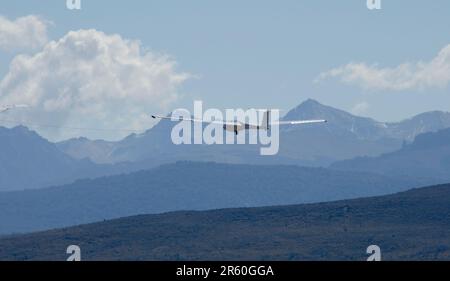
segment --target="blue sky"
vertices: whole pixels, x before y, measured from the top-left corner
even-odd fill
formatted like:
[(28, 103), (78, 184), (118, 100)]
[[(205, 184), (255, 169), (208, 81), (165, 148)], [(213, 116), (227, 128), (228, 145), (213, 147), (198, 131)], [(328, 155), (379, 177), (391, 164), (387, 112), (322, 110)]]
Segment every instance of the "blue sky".
[[(2, 3), (0, 15), (10, 20), (29, 15), (37, 15), (52, 23), (47, 27), (49, 40), (58, 40), (71, 30), (94, 29), (110, 35), (119, 34), (126, 39), (139, 40), (143, 48), (157, 54), (168, 54), (176, 63), (176, 71), (191, 74), (190, 78), (177, 85), (177, 99), (161, 109), (180, 107), (191, 107), (193, 99), (202, 99), (208, 107), (225, 108), (271, 107), (288, 110), (308, 98), (316, 99), (323, 103), (383, 121), (396, 121), (424, 111), (435, 110), (450, 111), (450, 92), (445, 77), (423, 79), (403, 88), (363, 86), (369, 82), (360, 77), (348, 82), (343, 82), (349, 73), (340, 74), (314, 82), (320, 74), (353, 63), (362, 63), (370, 69), (380, 70), (393, 69), (393, 74), (381, 79), (389, 80), (391, 76), (402, 75), (396, 67), (404, 63), (410, 63), (414, 72), (418, 62), (428, 63), (438, 56), (439, 52), (450, 44), (450, 2), (445, 0), (423, 1), (382, 0), (382, 10), (368, 10), (365, 0), (331, 1), (205, 1), (120, 1), (82, 0), (82, 11), (72, 11), (65, 9), (65, 0), (41, 1), (31, 1), (20, 0)], [(14, 57), (23, 51), (0, 50), (0, 79), (8, 73), (9, 64)], [(444, 74), (427, 70), (424, 75), (428, 77), (436, 73)], [(70, 136), (62, 134), (48, 137), (63, 138)], [(97, 125), (81, 123), (76, 125), (93, 127)], [(40, 51), (35, 49), (27, 52), (31, 54)]]

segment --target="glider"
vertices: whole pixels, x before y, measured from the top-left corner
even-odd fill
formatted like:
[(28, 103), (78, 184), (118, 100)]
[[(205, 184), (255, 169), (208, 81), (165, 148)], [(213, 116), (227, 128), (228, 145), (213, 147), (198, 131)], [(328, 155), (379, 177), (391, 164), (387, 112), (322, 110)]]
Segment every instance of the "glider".
[(311, 120), (304, 120), (282, 121), (270, 122), (270, 111), (268, 110), (264, 112), (263, 119), (260, 125), (246, 123), (238, 121), (228, 121), (216, 120), (210, 121), (201, 119), (187, 118), (179, 117), (181, 118), (167, 117), (156, 115), (150, 115), (154, 119), (168, 119), (174, 121), (186, 121), (203, 123), (214, 124), (222, 125), (224, 130), (234, 132), (236, 136), (240, 132), (238, 131), (254, 129), (259, 130), (270, 130), (271, 125), (300, 125), (304, 124), (325, 123), (328, 121), (323, 119)]
[(18, 104), (16, 105), (12, 105), (0, 106), (0, 113), (2, 113), (8, 111), (12, 109), (19, 108), (26, 108), (29, 106), (27, 105), (22, 104)]

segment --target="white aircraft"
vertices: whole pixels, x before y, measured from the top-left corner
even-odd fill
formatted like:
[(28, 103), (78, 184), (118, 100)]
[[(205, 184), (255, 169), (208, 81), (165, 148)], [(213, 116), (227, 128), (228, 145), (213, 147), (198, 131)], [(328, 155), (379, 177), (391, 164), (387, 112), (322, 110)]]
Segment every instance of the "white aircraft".
[(325, 123), (328, 121), (323, 119), (313, 120), (304, 120), (282, 121), (270, 122), (270, 111), (268, 110), (264, 112), (263, 119), (260, 125), (246, 123), (238, 121), (229, 121), (215, 120), (211, 121), (200, 119), (185, 118), (181, 117), (179, 118), (159, 116), (160, 115), (152, 115), (152, 118), (157, 119), (168, 119), (174, 121), (186, 121), (203, 123), (216, 124), (222, 125), (224, 130), (233, 132), (237, 135), (239, 131), (246, 130), (254, 129), (259, 130), (270, 130), (271, 125), (297, 125), (319, 123)]
[(12, 109), (19, 108), (26, 108), (29, 106), (27, 105), (22, 104), (18, 104), (16, 105), (12, 105), (0, 106), (0, 113), (2, 113), (8, 111)]

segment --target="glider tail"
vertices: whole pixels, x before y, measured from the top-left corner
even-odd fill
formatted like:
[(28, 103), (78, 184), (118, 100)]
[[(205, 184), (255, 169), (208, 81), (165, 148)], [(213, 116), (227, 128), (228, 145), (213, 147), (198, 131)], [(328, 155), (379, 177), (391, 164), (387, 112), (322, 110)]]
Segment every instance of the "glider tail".
[(263, 114), (263, 118), (261, 124), (260, 123), (260, 128), (266, 130), (270, 130), (270, 110), (265, 110)]

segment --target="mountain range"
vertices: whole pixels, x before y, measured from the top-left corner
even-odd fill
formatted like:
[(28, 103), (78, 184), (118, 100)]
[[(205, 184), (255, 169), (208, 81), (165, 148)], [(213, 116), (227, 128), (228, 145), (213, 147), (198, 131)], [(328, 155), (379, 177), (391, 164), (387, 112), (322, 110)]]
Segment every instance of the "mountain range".
[[(79, 138), (57, 143), (51, 143), (23, 126), (10, 129), (0, 128), (0, 191), (22, 190), (67, 184), (79, 179), (124, 174), (136, 171), (151, 169), (161, 165), (181, 161), (198, 161), (234, 164), (295, 165), (317, 167), (325, 167), (333, 163), (358, 157), (376, 157), (399, 150), (406, 144), (412, 143), (415, 137), (421, 134), (450, 128), (450, 113), (436, 111), (421, 114), (407, 120), (396, 123), (382, 123), (369, 118), (359, 117), (338, 109), (323, 105), (316, 101), (309, 99), (290, 111), (282, 119), (308, 119), (323, 118), (328, 120), (328, 124), (282, 127), (280, 134), (280, 153), (275, 156), (260, 156), (258, 145), (175, 145), (171, 142), (170, 133), (175, 123), (170, 121), (161, 121), (143, 134), (133, 134), (120, 141), (114, 142)], [(428, 180), (419, 183), (433, 183)], [(392, 173), (388, 176), (399, 176)]]
[(250, 145), (173, 145), (170, 139), (170, 131), (174, 123), (162, 121), (143, 134), (134, 134), (117, 142), (80, 138), (58, 143), (51, 143), (32, 131), (22, 126), (10, 129), (0, 127), (0, 235), (44, 230), (143, 214), (153, 214), (173, 211), (266, 206), (324, 202), (389, 194), (421, 186), (450, 182), (450, 124), (449, 113), (435, 111), (421, 114), (399, 123), (384, 123), (361, 117), (308, 100), (289, 112), (283, 119), (325, 118), (330, 121), (323, 126), (289, 126), (281, 128), (281, 147), (279, 155), (271, 157), (259, 156), (259, 147)]
[(133, 215), (183, 210), (201, 210), (236, 207), (249, 207), (319, 202), (379, 195), (392, 193), (416, 187), (416, 182), (405, 179), (397, 179), (364, 172), (350, 172), (330, 170), (323, 168), (303, 167), (283, 165), (238, 165), (210, 163), (180, 162), (173, 164), (168, 164), (149, 170), (123, 175), (104, 177), (91, 180), (79, 180), (72, 184), (44, 189), (0, 193), (0, 234), (35, 231), (86, 223)]
[(403, 142), (412, 142), (417, 135), (450, 127), (450, 113), (437, 111), (424, 113), (403, 121), (395, 123), (387, 123), (379, 122), (369, 118), (359, 117), (338, 109), (323, 105), (310, 98), (287, 113), (282, 120), (315, 119), (328, 119), (328, 124), (281, 127), (280, 136), (280, 150), (278, 155), (274, 157), (259, 157), (259, 148), (251, 145), (218, 145), (214, 146), (200, 145), (189, 145), (175, 146), (170, 139), (170, 133), (175, 122), (164, 120), (143, 134), (133, 134), (118, 142), (90, 141), (86, 139), (73, 139), (56, 144), (60, 149), (75, 158), (82, 159), (87, 157), (97, 163), (116, 163), (126, 161), (135, 162), (150, 159), (159, 162), (172, 162), (178, 160), (190, 160), (197, 161), (202, 160), (229, 163), (255, 163), (273, 164), (277, 163), (313, 166), (326, 166), (334, 162), (361, 156), (375, 156), (401, 148)]
[(155, 215), (144, 215), (30, 234), (5, 237), (0, 240), (0, 260), (51, 260), (62, 261), (67, 258), (66, 249), (69, 245), (78, 245), (81, 249), (82, 260), (233, 260), (284, 260), (343, 260), (364, 261), (369, 257), (365, 250), (372, 244), (380, 247), (382, 260), (450, 260), (450, 203), (450, 184), (413, 190), (387, 196), (314, 204), (252, 208), (226, 209), (196, 212), (192, 211), (175, 212)]
[(354, 159), (337, 162), (329, 166), (334, 169), (349, 171), (363, 171), (381, 174), (410, 179), (414, 178), (424, 180), (429, 184), (435, 182), (446, 182), (450, 181), (450, 129), (446, 129), (436, 132), (425, 133), (417, 136), (415, 140), (409, 144), (405, 144), (400, 150), (375, 157), (359, 157)]
[(74, 180), (81, 176), (89, 176), (92, 170), (98, 166), (87, 159), (81, 160), (76, 160), (59, 150), (56, 145), (49, 142), (33, 132), (24, 127), (20, 126), (12, 129), (0, 128), (0, 191), (11, 190), (35, 188), (55, 184), (69, 182)]
[(5, 191), (26, 190), (70, 183), (81, 178), (93, 178), (110, 175), (126, 173), (133, 171), (139, 170), (144, 167), (152, 167), (144, 162), (137, 163), (100, 164), (92, 162), (89, 158), (76, 159), (61, 151), (56, 144), (50, 142), (22, 125), (11, 129), (0, 127), (0, 192)]

